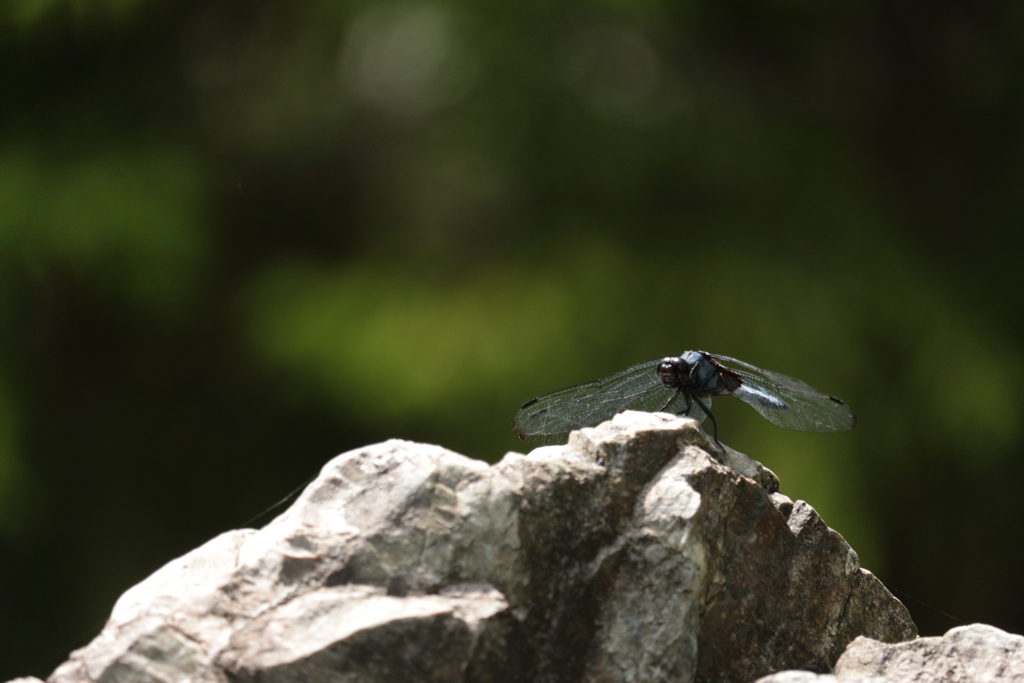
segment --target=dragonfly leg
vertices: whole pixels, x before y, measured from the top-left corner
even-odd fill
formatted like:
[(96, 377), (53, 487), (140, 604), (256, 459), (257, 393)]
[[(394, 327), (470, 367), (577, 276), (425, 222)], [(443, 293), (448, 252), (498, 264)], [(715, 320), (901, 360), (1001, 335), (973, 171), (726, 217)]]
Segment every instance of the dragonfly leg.
[(680, 415), (688, 415), (692, 405), (689, 395), (682, 391), (677, 389), (676, 393), (656, 412), (664, 412), (681, 394), (686, 400), (686, 406), (685, 410), (677, 412), (673, 411)]
[[(708, 407), (695, 396), (691, 399), (696, 402), (711, 420), (714, 428), (714, 439), (718, 446), (724, 449), (724, 448), (718, 438), (717, 422), (716, 422), (715, 418)], [(688, 400), (691, 397), (687, 396)]]
[(714, 439), (718, 446), (724, 450), (724, 447), (718, 439), (717, 432), (717, 423), (714, 416), (706, 405), (698, 398), (684, 391), (678, 390), (662, 407), (659, 412), (663, 411), (681, 395), (682, 395), (686, 402), (686, 409), (675, 413), (679, 415), (690, 416), (694, 401), (698, 405), (711, 420), (714, 428)]

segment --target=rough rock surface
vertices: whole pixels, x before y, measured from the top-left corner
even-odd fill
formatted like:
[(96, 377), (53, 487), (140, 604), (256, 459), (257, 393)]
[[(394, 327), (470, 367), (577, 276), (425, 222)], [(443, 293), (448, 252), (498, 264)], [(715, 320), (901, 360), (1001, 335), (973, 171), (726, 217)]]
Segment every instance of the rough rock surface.
[(165, 566), (121, 596), (101, 634), (52, 673), (49, 683), (287, 681), (402, 682), (749, 681), (782, 668), (828, 672), (848, 643), (861, 634), (886, 643), (912, 639), (916, 631), (907, 611), (872, 574), (859, 568), (856, 553), (805, 503), (779, 495), (775, 476), (737, 452), (719, 453), (695, 421), (661, 414), (625, 413), (597, 427), (574, 432), (567, 446), (539, 448), (528, 456), (511, 453), (493, 467), (438, 447), (393, 440), (333, 458), (290, 509), (263, 528), (228, 531)]
[(818, 675), (802, 671), (786, 671), (759, 679), (758, 683), (914, 683), (985, 683), (1001, 681), (1024, 681), (1024, 636), (1010, 634), (992, 626), (981, 624), (973, 624), (952, 629), (941, 637), (926, 637), (902, 643), (890, 644), (860, 636), (852, 642), (836, 664), (835, 675)]

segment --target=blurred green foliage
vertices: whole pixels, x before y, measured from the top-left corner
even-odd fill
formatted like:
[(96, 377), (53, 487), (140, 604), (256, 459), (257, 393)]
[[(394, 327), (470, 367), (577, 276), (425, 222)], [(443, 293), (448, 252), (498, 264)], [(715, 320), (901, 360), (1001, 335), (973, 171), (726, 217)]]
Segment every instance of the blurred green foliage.
[(125, 150), (108, 149), (86, 154), (49, 154), (44, 143), (21, 141), (19, 145), (6, 146), (0, 162), (0, 254), (8, 270), (19, 266), (37, 278), (46, 278), (52, 269), (72, 272), (137, 301), (140, 306), (159, 309), (191, 294), (200, 277), (202, 260), (209, 254), (200, 218), (202, 176), (194, 160), (173, 149), (121, 142)]
[(107, 22), (127, 19), (141, 5), (147, 4), (145, 0), (8, 0), (0, 11), (0, 19), (22, 30), (30, 30), (37, 29), (56, 14), (69, 16), (82, 27), (87, 27), (97, 22)]
[[(724, 440), (776, 470), (788, 495), (810, 501), (886, 581), (963, 618), (1024, 631), (1024, 601), (1015, 595), (1024, 549), (1004, 533), (1024, 519), (1015, 483), (1022, 472), (1022, 243), (1024, 151), (1020, 41), (1024, 16), (1014, 3), (816, 5), (790, 2), (645, 2), (476, 4), (437, 2), (12, 0), (0, 12), (0, 316), (0, 604), (0, 676), (43, 675), (101, 624), (116, 595), (164, 562), (260, 511), (338, 452), (391, 436), (431, 441), (492, 462), (519, 444), (509, 425), (517, 406), (535, 395), (603, 376), (633, 363), (694, 348), (729, 354), (804, 380), (851, 403), (861, 424), (842, 435), (795, 434), (776, 429), (734, 400), (714, 403)], [(923, 632), (939, 633), (953, 624), (912, 602)]]

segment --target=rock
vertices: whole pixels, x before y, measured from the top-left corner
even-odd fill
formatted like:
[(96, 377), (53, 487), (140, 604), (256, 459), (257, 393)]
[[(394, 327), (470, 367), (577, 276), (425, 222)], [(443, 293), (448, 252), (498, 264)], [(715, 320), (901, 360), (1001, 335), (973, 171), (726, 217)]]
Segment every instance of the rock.
[(360, 676), (359, 680), (460, 680), (468, 663), (489, 668), (500, 662), (479, 662), (486, 643), (508, 643), (516, 638), (516, 625), (508, 616), (508, 603), (493, 587), (449, 589), (438, 595), (388, 596), (383, 589), (364, 585), (346, 585), (308, 592), (258, 616), (222, 653), (218, 661), (240, 681), (289, 680), (314, 680), (328, 671)]
[(719, 452), (694, 420), (661, 414), (624, 413), (601, 425), (572, 433), (568, 446), (538, 448), (528, 456), (510, 452), (493, 467), (437, 447), (394, 440), (346, 453), (330, 461), (290, 509), (262, 529), (229, 531), (160, 569), (120, 597), (103, 632), (50, 675), (50, 683), (120, 682), (463, 681), (471, 682), (670, 681), (746, 681), (788, 667), (828, 672), (848, 643), (859, 635), (894, 643), (916, 635), (908, 612), (873, 575), (859, 568), (856, 553), (805, 503), (779, 495), (777, 478), (763, 467), (735, 451)]
[(852, 642), (837, 662), (834, 676), (812, 674), (801, 671), (788, 671), (761, 678), (756, 683), (938, 683), (982, 683), (1024, 680), (1024, 636), (1010, 634), (989, 625), (975, 624), (954, 628), (941, 637), (925, 637), (906, 642), (891, 644), (861, 636)]
[(887, 681), (983, 682), (1024, 680), (1024, 636), (1011, 634), (989, 625), (973, 624), (952, 629), (941, 637), (928, 637), (893, 645), (862, 637), (857, 638), (846, 650), (836, 665), (836, 675), (842, 681), (860, 676), (875, 676)]
[(829, 674), (819, 674), (809, 671), (791, 670), (778, 673), (758, 679), (755, 683), (838, 683), (836, 676)]

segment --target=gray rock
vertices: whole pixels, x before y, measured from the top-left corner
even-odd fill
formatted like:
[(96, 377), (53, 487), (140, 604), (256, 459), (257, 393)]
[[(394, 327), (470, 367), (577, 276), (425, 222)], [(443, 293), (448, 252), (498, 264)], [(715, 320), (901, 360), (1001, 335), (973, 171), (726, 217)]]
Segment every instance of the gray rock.
[(573, 433), (567, 446), (538, 448), (528, 456), (510, 453), (493, 467), (438, 447), (393, 440), (333, 458), (291, 508), (264, 528), (229, 531), (162, 568), (120, 597), (102, 634), (53, 672), (49, 682), (171, 682), (572, 681), (746, 681), (788, 667), (828, 672), (849, 641), (862, 634), (887, 643), (913, 638), (916, 630), (906, 610), (873, 575), (859, 568), (856, 553), (805, 503), (781, 496), (775, 475), (740, 453), (716, 449), (695, 421), (661, 414), (625, 413), (602, 425)]
[(789, 670), (764, 677), (757, 680), (756, 683), (838, 683), (837, 677), (831, 674), (820, 674), (808, 671), (794, 670)]
[(799, 670), (790, 670), (777, 673), (757, 679), (754, 683), (888, 683), (888, 679), (871, 676), (862, 676), (840, 677), (833, 674), (822, 674)]
[(1024, 637), (1007, 633), (990, 625), (975, 624), (952, 629), (942, 637), (928, 637), (892, 644), (861, 636), (851, 643), (836, 664), (834, 675), (818, 675), (802, 671), (785, 671), (759, 679), (757, 683), (981, 683), (1024, 680)]
[(836, 664), (836, 675), (842, 681), (859, 676), (875, 676), (887, 681), (913, 681), (941, 683), (971, 683), (1024, 680), (1024, 636), (1010, 634), (992, 626), (981, 624), (953, 628), (941, 637), (927, 637), (893, 645), (862, 637), (856, 638)]

